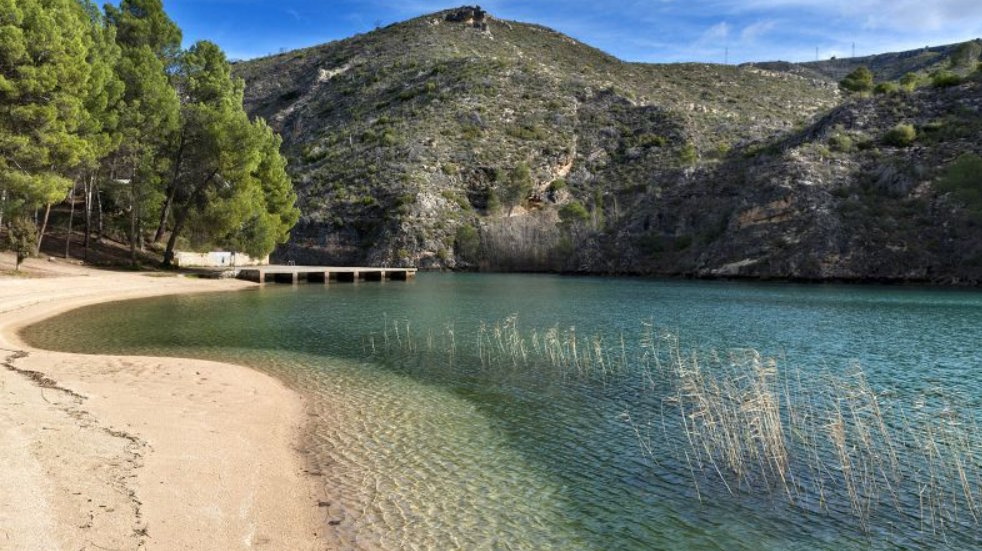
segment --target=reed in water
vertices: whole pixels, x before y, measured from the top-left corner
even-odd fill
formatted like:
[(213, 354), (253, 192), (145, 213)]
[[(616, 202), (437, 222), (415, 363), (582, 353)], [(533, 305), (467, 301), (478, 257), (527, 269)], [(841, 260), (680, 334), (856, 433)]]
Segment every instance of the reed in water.
[[(657, 329), (652, 321), (643, 322), (630, 341), (624, 332), (584, 334), (574, 326), (522, 329), (517, 314), (495, 322), (481, 322), (470, 336), (460, 335), (452, 322), (439, 330), (415, 331), (408, 321), (384, 320), (382, 335), (368, 335), (365, 348), (368, 353), (402, 359), (439, 353), (449, 364), (469, 360), (483, 371), (517, 372), (567, 381), (609, 383), (615, 380), (634, 386), (658, 412), (657, 418), (641, 424), (630, 411), (623, 414), (643, 453), (655, 466), (670, 461), (685, 468), (700, 499), (713, 486), (730, 493), (773, 494), (802, 509), (853, 515), (865, 529), (876, 512), (888, 506), (918, 523), (920, 530), (941, 535), (953, 527), (978, 526), (982, 520), (982, 441), (976, 421), (963, 417), (942, 390), (906, 403), (872, 387), (859, 364), (840, 374), (782, 368), (777, 358), (769, 358), (752, 349), (712, 350), (685, 349), (677, 335)], [(458, 350), (459, 343), (473, 343), (473, 348)]]

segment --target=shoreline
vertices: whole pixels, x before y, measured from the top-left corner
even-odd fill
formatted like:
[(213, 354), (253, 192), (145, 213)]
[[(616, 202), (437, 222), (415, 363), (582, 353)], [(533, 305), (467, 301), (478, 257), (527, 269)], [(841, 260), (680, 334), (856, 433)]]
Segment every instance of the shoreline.
[[(249, 549), (256, 548), (324, 549), (326, 522), (319, 508), (320, 482), (307, 474), (307, 460), (300, 447), (307, 420), (303, 396), (275, 377), (242, 365), (181, 358), (72, 354), (35, 349), (22, 341), (19, 331), (45, 319), (88, 305), (167, 295), (254, 289), (255, 285), (235, 280), (207, 280), (132, 272), (110, 272), (34, 260), (26, 268), (45, 277), (0, 277), (0, 436), (4, 443), (0, 453), (0, 548), (25, 549)], [(9, 254), (2, 254), (0, 265), (9, 262)]]
[(670, 282), (710, 282), (760, 284), (819, 286), (830, 285), (842, 285), (862, 287), (880, 287), (951, 290), (982, 290), (982, 279), (954, 280), (881, 277), (809, 277), (738, 275), (722, 275), (664, 272), (606, 271), (521, 270), (430, 269), (421, 267), (418, 273), (448, 273), (506, 275), (510, 274), (527, 275), (549, 275), (576, 278), (616, 278), (665, 281)]

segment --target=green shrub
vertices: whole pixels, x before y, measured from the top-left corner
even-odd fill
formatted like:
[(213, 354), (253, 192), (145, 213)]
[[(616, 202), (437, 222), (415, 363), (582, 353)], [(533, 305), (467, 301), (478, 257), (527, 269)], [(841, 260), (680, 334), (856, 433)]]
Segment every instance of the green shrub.
[(593, 210), (594, 226), (595, 230), (601, 230), (605, 227), (604, 206), (604, 195), (602, 189), (596, 188), (594, 192)]
[(883, 139), (885, 144), (897, 147), (908, 147), (913, 144), (917, 136), (916, 131), (912, 125), (900, 123), (886, 133)]
[(531, 141), (538, 141), (545, 140), (547, 136), (546, 132), (536, 125), (532, 124), (526, 124), (519, 126), (514, 126), (507, 129), (507, 133), (511, 136), (524, 140)]
[(19, 271), (20, 266), (24, 260), (30, 256), (34, 251), (37, 239), (37, 232), (35, 224), (28, 217), (18, 217), (13, 219), (9, 226), (8, 239), (9, 240), (8, 247), (15, 255), (15, 271)]
[(379, 139), (379, 143), (384, 146), (389, 147), (399, 144), (399, 140), (395, 133), (391, 131), (385, 131)]
[(527, 163), (522, 162), (515, 166), (508, 174), (503, 183), (501, 191), (502, 195), (501, 198), (505, 205), (512, 209), (526, 199), (533, 189), (533, 181), (531, 175), (531, 169)]
[(695, 164), (698, 159), (698, 151), (694, 145), (687, 143), (682, 148), (679, 153), (679, 160), (682, 164), (687, 165)]
[(907, 91), (912, 91), (920, 85), (921, 81), (921, 77), (917, 73), (909, 72), (901, 77), (899, 82), (901, 86)]
[(891, 95), (896, 93), (900, 90), (897, 84), (893, 82), (884, 82), (877, 85), (874, 89), (874, 93), (878, 95)]
[(302, 152), (302, 158), (305, 163), (310, 164), (315, 163), (323, 159), (328, 155), (329, 151), (327, 148), (323, 148), (317, 145), (307, 145)]
[(829, 138), (828, 142), (831, 149), (838, 152), (851, 152), (854, 146), (852, 138), (846, 134), (838, 133)]
[(451, 176), (455, 175), (459, 173), (459, 169), (457, 165), (448, 161), (447, 163), (443, 163), (441, 167), (441, 171), (446, 175)]
[(472, 210), (472, 206), (467, 198), (451, 190), (445, 190), (440, 193), (446, 200), (459, 206), (463, 210)]
[(875, 143), (873, 139), (868, 136), (859, 136), (855, 141), (855, 145), (858, 150), (863, 151), (867, 151), (871, 150), (875, 148)]
[(963, 82), (963, 78), (959, 75), (953, 72), (945, 70), (939, 70), (932, 74), (932, 85), (937, 88), (945, 88), (959, 85)]
[(965, 153), (949, 165), (942, 174), (937, 185), (939, 191), (950, 193), (960, 202), (964, 204), (969, 212), (976, 218), (982, 217), (982, 158), (972, 153)]
[(951, 55), (949, 59), (949, 63), (952, 68), (970, 68), (974, 69), (975, 65), (982, 54), (982, 45), (977, 41), (969, 41), (959, 45)]
[(716, 157), (720, 159), (726, 158), (731, 151), (732, 147), (729, 143), (721, 143), (716, 146), (714, 153)]
[(502, 206), (501, 201), (497, 193), (494, 189), (490, 189), (487, 194), (486, 210), (488, 213), (495, 214), (501, 211)]
[(584, 205), (578, 201), (572, 201), (561, 208), (559, 212), (560, 219), (564, 225), (571, 225), (581, 223), (586, 223), (590, 218), (590, 214)]
[(465, 261), (472, 262), (478, 260), (480, 248), (480, 237), (477, 230), (472, 225), (463, 225), (458, 228), (456, 232), (454, 248), (457, 255)]
[(550, 183), (547, 189), (548, 192), (553, 193), (557, 192), (566, 188), (568, 183), (562, 178), (557, 178)]
[(646, 148), (655, 147), (664, 147), (668, 142), (663, 136), (647, 133), (636, 136), (635, 142), (637, 146)]
[(477, 139), (481, 137), (483, 133), (483, 129), (479, 125), (469, 124), (461, 124), (461, 138), (465, 140), (472, 141)]
[(870, 91), (873, 87), (873, 83), (874, 75), (866, 66), (861, 66), (845, 77), (840, 83), (840, 87), (848, 91), (862, 94)]

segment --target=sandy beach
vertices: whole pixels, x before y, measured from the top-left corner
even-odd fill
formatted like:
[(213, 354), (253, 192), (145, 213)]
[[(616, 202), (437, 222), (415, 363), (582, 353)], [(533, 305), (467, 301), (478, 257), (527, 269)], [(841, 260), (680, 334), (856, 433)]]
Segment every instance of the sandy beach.
[[(30, 260), (25, 267), (32, 277), (0, 276), (0, 549), (22, 550), (173, 549), (324, 549), (316, 479), (306, 474), (298, 441), (305, 414), (301, 396), (270, 376), (238, 365), (186, 359), (66, 354), (33, 349), (17, 338), (20, 328), (72, 309), (101, 302), (169, 294), (223, 291), (249, 288), (250, 283), (92, 270), (67, 263)], [(0, 272), (13, 269), (13, 256), (0, 253)]]

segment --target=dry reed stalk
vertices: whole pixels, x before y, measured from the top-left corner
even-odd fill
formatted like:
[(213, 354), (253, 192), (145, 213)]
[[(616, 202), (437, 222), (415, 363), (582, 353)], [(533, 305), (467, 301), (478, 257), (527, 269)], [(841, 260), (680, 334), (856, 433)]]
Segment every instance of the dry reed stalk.
[[(643, 454), (658, 463), (657, 456), (668, 453), (689, 470), (699, 500), (706, 491), (698, 473), (718, 479), (727, 492), (773, 492), (783, 494), (789, 502), (810, 505), (829, 512), (849, 511), (866, 529), (875, 510), (887, 505), (904, 514), (909, 507), (922, 528), (942, 535), (963, 520), (978, 525), (982, 520), (982, 444), (977, 424), (962, 422), (953, 407), (936, 412), (918, 401), (914, 417), (909, 417), (903, 402), (881, 398), (858, 365), (843, 376), (821, 375), (806, 381), (801, 370), (779, 369), (777, 361), (752, 350), (731, 350), (722, 355), (714, 351), (685, 350), (676, 334), (656, 331), (653, 322), (644, 321), (633, 345), (622, 331), (611, 339), (602, 332), (578, 335), (576, 327), (522, 331), (516, 314), (492, 324), (480, 323), (473, 338), (475, 359), (482, 369), (507, 371), (520, 368), (535, 376), (575, 377), (609, 384), (617, 378), (635, 382), (639, 391), (656, 395), (664, 443), (657, 449), (632, 418), (627, 418)], [(381, 348), (372, 333), (365, 342), (366, 353), (419, 354), (418, 338), (409, 322), (390, 322), (384, 317)], [(440, 338), (451, 363), (457, 355), (456, 332), (449, 323)], [(424, 338), (427, 354), (435, 347), (431, 330)], [(929, 399), (944, 404), (943, 396), (935, 392)]]

